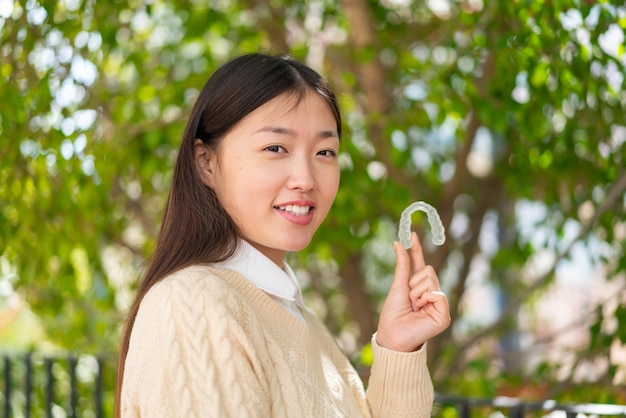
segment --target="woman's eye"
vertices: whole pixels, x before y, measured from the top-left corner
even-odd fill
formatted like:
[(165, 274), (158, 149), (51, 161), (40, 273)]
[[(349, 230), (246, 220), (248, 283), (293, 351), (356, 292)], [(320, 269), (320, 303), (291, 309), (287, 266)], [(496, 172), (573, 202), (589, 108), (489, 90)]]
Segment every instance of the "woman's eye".
[(285, 148), (281, 146), (277, 145), (272, 145), (267, 147), (263, 150), (268, 151), (274, 153), (281, 153), (286, 152)]
[(336, 151), (335, 151), (331, 149), (325, 149), (327, 150), (322, 150), (318, 152), (318, 155), (321, 155), (327, 157), (334, 157), (337, 155)]

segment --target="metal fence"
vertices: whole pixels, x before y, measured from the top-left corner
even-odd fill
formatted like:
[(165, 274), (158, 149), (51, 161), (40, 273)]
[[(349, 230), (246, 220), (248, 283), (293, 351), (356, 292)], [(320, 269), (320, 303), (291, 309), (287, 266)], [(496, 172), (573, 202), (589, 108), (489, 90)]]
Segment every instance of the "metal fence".
[[(21, 355), (2, 355), (0, 363), (2, 375), (2, 392), (0, 396), (0, 406), (4, 418), (26, 418), (35, 417), (58, 418), (65, 417), (76, 418), (80, 417), (93, 418), (111, 417), (115, 382), (115, 365), (114, 356), (73, 355), (63, 356), (48, 356), (32, 353)], [(515, 418), (552, 416), (560, 418), (626, 416), (626, 406), (609, 404), (559, 404), (553, 401), (531, 402), (515, 398), (499, 397), (488, 399), (473, 398), (436, 394), (433, 416), (445, 418), (463, 418), (478, 417), (501, 418), (506, 417)]]
[(609, 417), (626, 416), (626, 406), (622, 405), (593, 403), (577, 404), (560, 404), (553, 400), (547, 400), (539, 402), (527, 401), (521, 399), (509, 397), (499, 397), (487, 399), (462, 397), (437, 394), (435, 401), (435, 415), (447, 417), (453, 416), (461, 418), (480, 417), (498, 418), (503, 417), (515, 418), (532, 417), (544, 417), (548, 416), (573, 418), (578, 417)]
[(114, 375), (113, 362), (110, 357), (85, 355), (49, 356), (32, 353), (21, 355), (3, 355), (0, 366), (2, 371), (2, 391), (0, 399), (1, 410), (5, 418), (22, 418), (39, 417), (54, 418), (65, 417), (76, 418), (80, 417), (101, 418), (110, 416)]

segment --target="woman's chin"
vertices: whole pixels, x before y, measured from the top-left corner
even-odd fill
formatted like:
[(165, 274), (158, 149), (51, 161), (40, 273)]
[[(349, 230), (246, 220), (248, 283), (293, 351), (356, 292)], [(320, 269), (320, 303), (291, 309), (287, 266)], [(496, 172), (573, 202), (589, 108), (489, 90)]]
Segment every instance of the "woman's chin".
[(294, 240), (293, 237), (287, 237), (281, 240), (274, 240), (273, 242), (263, 241), (259, 242), (243, 237), (246, 241), (270, 258), (278, 258), (281, 254), (298, 252), (304, 250), (312, 240), (309, 238), (305, 238)]
[(310, 237), (309, 239), (303, 240), (296, 240), (298, 241), (290, 240), (289, 242), (285, 242), (283, 248), (286, 252), (298, 252), (303, 250), (310, 244), (311, 240)]

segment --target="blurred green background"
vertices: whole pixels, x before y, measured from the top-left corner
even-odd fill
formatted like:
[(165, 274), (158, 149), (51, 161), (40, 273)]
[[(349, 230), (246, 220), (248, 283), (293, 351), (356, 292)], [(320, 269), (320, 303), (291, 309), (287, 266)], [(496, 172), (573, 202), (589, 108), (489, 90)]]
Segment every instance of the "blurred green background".
[(414, 200), (424, 200), (437, 208), (446, 227), (447, 241), (441, 248), (431, 245), (428, 225), (419, 213), (413, 216), (413, 225), (425, 244), (427, 261), (435, 267), (450, 301), (454, 323), (448, 331), (429, 343), (429, 363), (437, 392), (473, 396), (511, 395), (531, 399), (553, 398), (563, 401), (626, 403), (626, 134), (625, 51), (626, 7), (622, 1), (344, 0), (279, 1), (251, 0), (140, 1), (136, 0), (0, 0), (0, 349), (6, 353), (43, 352), (115, 355), (120, 325), (140, 272), (153, 247), (184, 122), (197, 94), (212, 71), (231, 57), (248, 52), (290, 53), (327, 76), (338, 93), (346, 128), (341, 152), (342, 184), (333, 209), (308, 250), (289, 258), (301, 278), (308, 304), (321, 316), (365, 377), (370, 359), (366, 343), (376, 326), (377, 311), (390, 283), (395, 259), (392, 248), (401, 211)]

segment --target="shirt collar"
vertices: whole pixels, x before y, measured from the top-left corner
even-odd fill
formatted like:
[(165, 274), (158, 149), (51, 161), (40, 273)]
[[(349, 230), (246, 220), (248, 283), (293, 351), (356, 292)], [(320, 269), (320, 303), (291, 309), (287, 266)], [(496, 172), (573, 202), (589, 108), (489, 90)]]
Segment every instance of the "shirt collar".
[(284, 266), (283, 270), (276, 264), (245, 240), (239, 240), (239, 245), (234, 255), (230, 258), (222, 262), (214, 263), (213, 266), (217, 268), (233, 270), (241, 274), (258, 287), (268, 294), (288, 301), (295, 302), (304, 308), (300, 286), (293, 271), (285, 261)]

